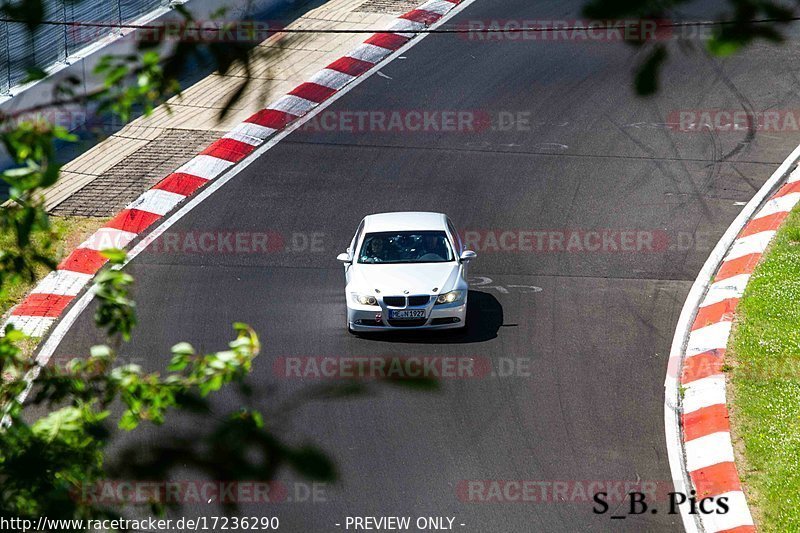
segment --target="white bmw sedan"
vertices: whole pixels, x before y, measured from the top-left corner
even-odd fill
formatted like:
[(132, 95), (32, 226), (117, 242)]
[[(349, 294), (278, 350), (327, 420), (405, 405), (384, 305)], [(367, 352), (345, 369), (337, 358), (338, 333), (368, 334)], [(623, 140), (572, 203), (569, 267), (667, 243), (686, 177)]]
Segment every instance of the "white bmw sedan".
[(463, 328), (466, 323), (468, 285), (466, 279), (467, 263), (476, 257), (475, 252), (465, 249), (451, 221), (444, 214), (428, 212), (396, 212), (370, 215), (362, 220), (346, 252), (336, 258), (344, 264), (346, 282), (347, 324), (349, 332), (362, 332), (395, 330), (404, 328), (423, 329)]

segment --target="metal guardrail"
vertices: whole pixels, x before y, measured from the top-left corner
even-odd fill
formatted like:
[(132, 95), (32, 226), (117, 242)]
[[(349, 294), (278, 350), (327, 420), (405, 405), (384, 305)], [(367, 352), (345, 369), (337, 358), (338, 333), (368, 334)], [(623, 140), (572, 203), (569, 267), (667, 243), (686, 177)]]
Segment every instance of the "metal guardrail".
[(114, 25), (126, 24), (159, 7), (169, 5), (169, 0), (44, 0), (45, 11), (44, 20), (62, 23), (40, 25), (32, 36), (23, 23), (13, 22), (0, 22), (0, 95), (9, 95), (12, 87), (24, 81), (28, 69), (32, 67), (47, 68), (60, 62), (65, 62), (70, 55), (106, 36), (121, 31)]

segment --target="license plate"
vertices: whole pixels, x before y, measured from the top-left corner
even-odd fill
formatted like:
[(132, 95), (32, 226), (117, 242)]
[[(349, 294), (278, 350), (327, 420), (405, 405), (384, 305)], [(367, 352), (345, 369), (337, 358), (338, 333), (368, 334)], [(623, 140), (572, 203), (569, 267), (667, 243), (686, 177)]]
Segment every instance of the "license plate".
[(425, 318), (425, 309), (418, 309), (416, 310), (390, 310), (389, 319), (416, 319)]

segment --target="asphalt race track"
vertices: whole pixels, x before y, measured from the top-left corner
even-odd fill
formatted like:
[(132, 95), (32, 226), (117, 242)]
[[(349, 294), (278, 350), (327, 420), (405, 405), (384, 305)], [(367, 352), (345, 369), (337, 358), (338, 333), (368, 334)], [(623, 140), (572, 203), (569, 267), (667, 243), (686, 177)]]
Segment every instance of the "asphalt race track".
[[(661, 511), (617, 520), (592, 513), (592, 501), (468, 502), (460, 490), (466, 480), (535, 480), (579, 484), (591, 481), (649, 481), (670, 487), (663, 423), (663, 385), (669, 348), (681, 305), (702, 263), (735, 215), (799, 141), (798, 131), (759, 132), (751, 138), (746, 131), (687, 132), (666, 124), (679, 110), (783, 110), (799, 108), (795, 45), (756, 45), (744, 53), (725, 60), (709, 57), (696, 40), (694, 52), (674, 47), (657, 95), (643, 100), (632, 92), (632, 67), (643, 52), (617, 41), (470, 39), (462, 35), (431, 35), (326, 109), (332, 118), (359, 112), (464, 112), (478, 127), (441, 131), (348, 131), (342, 127), (294, 132), (169, 229), (178, 235), (265, 232), (279, 236), (280, 249), (268, 253), (147, 250), (130, 263), (140, 321), (133, 342), (122, 347), (121, 355), (153, 369), (165, 368), (171, 345), (184, 339), (205, 350), (222, 349), (236, 320), (250, 323), (266, 344), (250, 379), (266, 408), (317, 380), (277, 376), (273, 364), (280, 357), (404, 356), (471, 357), (491, 362), (496, 375), (442, 380), (439, 393), (421, 393), (384, 385), (364, 399), (304, 403), (281, 428), (295, 442), (316, 442), (335, 459), (341, 477), (315, 502), (244, 505), (242, 515), (278, 515), (284, 532), (340, 531), (348, 515), (454, 516), (459, 531), (681, 531), (680, 516)], [(478, 241), (467, 333), (359, 338), (346, 333), (342, 267), (334, 258), (346, 248), (360, 219), (368, 213), (399, 210), (443, 211)], [(446, 24), (449, 28), (473, 20), (580, 19), (580, 4), (523, 0), (478, 0)], [(94, 330), (90, 305), (58, 348), (56, 356), (85, 353), (100, 338)], [(632, 246), (560, 249), (556, 240), (570, 236), (625, 231), (634, 235)], [(172, 418), (163, 429), (142, 431), (139, 438), (154, 442), (191, 429), (194, 423)], [(519, 246), (516, 237), (525, 231), (547, 231), (543, 245)], [(216, 506), (201, 504), (183, 510), (185, 516), (218, 514)], [(219, 394), (220, 411), (238, 406), (235, 396)], [(290, 486), (298, 478), (284, 471), (278, 476)]]

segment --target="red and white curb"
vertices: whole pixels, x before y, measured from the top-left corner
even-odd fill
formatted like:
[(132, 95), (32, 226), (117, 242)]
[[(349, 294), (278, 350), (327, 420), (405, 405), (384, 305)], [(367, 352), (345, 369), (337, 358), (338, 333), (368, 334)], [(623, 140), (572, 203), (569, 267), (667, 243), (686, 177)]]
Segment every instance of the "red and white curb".
[(684, 481), (687, 489), (696, 491), (696, 499), (725, 497), (730, 510), (724, 514), (710, 514), (682, 515), (687, 531), (739, 533), (756, 531), (736, 468), (726, 401), (726, 382), (722, 368), (736, 308), (754, 270), (779, 227), (800, 200), (800, 166), (789, 172), (800, 156), (799, 146), (773, 175), (727, 231), (707, 262), (691, 291), (683, 310), (673, 343), (666, 385), (665, 415), (668, 447), (673, 478)]
[(188, 197), (244, 159), (269, 138), (280, 132), (330, 98), (416, 37), (418, 32), (437, 22), (463, 0), (431, 0), (398, 17), (385, 32), (374, 34), (347, 55), (338, 59), (279, 99), (242, 122), (191, 160), (144, 193), (72, 252), (58, 267), (39, 283), (23, 301), (13, 309), (0, 330), (1, 336), (9, 323), (31, 336), (42, 337), (107, 261), (99, 251), (109, 248), (124, 248)]

